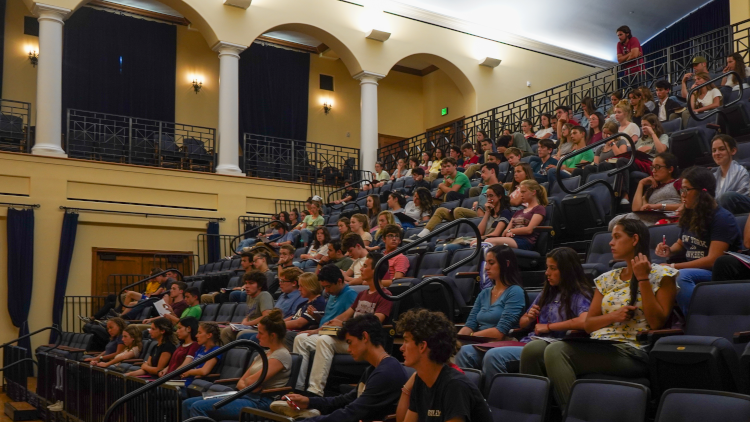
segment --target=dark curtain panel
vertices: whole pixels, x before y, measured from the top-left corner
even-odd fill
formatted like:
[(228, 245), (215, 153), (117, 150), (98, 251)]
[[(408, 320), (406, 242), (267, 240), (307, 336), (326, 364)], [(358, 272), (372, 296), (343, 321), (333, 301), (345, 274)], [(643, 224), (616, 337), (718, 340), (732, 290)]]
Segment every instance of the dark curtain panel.
[[(28, 318), (32, 293), (33, 277), (34, 227), (34, 211), (30, 209), (18, 210), (10, 208), (7, 215), (7, 276), (8, 282), (7, 301), (8, 309), (13, 325), (19, 328), (19, 337), (29, 333)], [(30, 351), (32, 347), (28, 338), (20, 341), (18, 345)]]
[[(65, 213), (64, 215), (59, 250), (53, 307), (53, 325), (60, 327), (61, 325), (64, 305), (64, 301), (68, 280), (77, 231), (78, 219), (79, 215), (75, 213)], [(53, 330), (50, 334), (49, 343), (55, 343), (58, 334)]]
[(298, 52), (254, 43), (242, 53), (239, 63), (239, 80), (240, 136), (242, 140), (245, 133), (250, 133), (299, 140), (306, 140), (307, 130), (309, 74), (310, 62), (309, 53)]
[(0, 97), (2, 97), (3, 64), (4, 50), (4, 40), (5, 24), (5, 20), (6, 6), (7, 0), (0, 0)]
[(219, 235), (219, 222), (209, 222), (207, 226), (207, 233), (209, 236), (207, 236), (207, 263), (215, 262), (221, 260), (221, 244), (219, 236), (210, 236), (213, 235)]
[(71, 108), (174, 122), (175, 116), (176, 26), (81, 7), (66, 22), (64, 28), (63, 65), (63, 125), (65, 125), (65, 113)]
[(691, 38), (730, 24), (729, 0), (715, 0), (710, 3), (695, 11), (669, 27), (652, 39), (641, 45), (645, 54), (660, 50), (675, 44), (686, 41)]

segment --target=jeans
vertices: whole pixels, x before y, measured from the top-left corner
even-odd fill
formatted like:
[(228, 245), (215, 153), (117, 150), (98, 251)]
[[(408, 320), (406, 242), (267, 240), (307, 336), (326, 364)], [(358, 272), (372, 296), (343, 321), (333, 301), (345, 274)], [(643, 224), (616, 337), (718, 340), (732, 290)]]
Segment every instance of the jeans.
[(146, 308), (153, 306), (160, 298), (148, 298), (137, 303), (134, 307), (130, 308), (123, 308), (124, 313), (120, 316), (126, 320), (139, 320), (141, 315)]
[(470, 209), (459, 207), (455, 208), (452, 213), (448, 208), (439, 207), (434, 213), (424, 228), (431, 232), (439, 224), (444, 221), (448, 222), (453, 221), (456, 219), (465, 218), (473, 218), (477, 217), (477, 213)]
[(257, 239), (255, 238), (248, 238), (250, 239), (245, 239), (240, 242), (235, 252), (237, 253), (241, 252), (243, 248), (247, 247), (251, 247), (257, 243)]
[(451, 252), (451, 254), (457, 250), (463, 249), (467, 247), (466, 246), (459, 244), (449, 243), (447, 244), (443, 244), (436, 246), (435, 251), (436, 252), (446, 251)]
[(214, 409), (213, 405), (224, 398), (210, 399), (204, 400), (203, 397), (195, 397), (182, 401), (182, 420), (200, 416), (208, 417), (217, 421), (226, 420), (239, 420), (242, 408), (249, 407), (269, 411), (273, 399), (269, 397), (264, 397), (253, 394), (249, 394), (234, 401), (219, 409)]
[(749, 268), (736, 258), (729, 255), (722, 255), (715, 262), (712, 271), (712, 281), (723, 281), (746, 280), (750, 279), (750, 268)]
[(298, 334), (294, 341), (293, 352), (302, 355), (302, 362), (299, 375), (297, 381), (296, 389), (301, 391), (304, 390), (305, 376), (309, 362), (310, 353), (315, 350), (315, 355), (311, 370), (308, 391), (319, 396), (323, 396), (327, 380), (331, 367), (334, 354), (343, 354), (348, 352), (348, 345), (344, 341), (328, 335), (318, 335)]
[(246, 331), (243, 331), (238, 334), (236, 339), (247, 339), (252, 341), (256, 343), (258, 343), (257, 336), (257, 332), (252, 331), (248, 330), (244, 330)]
[(243, 290), (240, 290), (236, 291), (232, 291), (229, 295), (229, 302), (232, 302), (243, 303), (247, 301), (247, 295), (245, 291)]
[(558, 175), (556, 167), (548, 170), (547, 175), (549, 183), (549, 190), (550, 192), (557, 181), (557, 179), (566, 179), (571, 177), (571, 173), (567, 172), (569, 171), (562, 170)]
[(720, 206), (726, 209), (733, 214), (744, 214), (750, 212), (750, 197), (736, 192), (726, 192), (719, 197), (717, 202), (718, 202)]
[(696, 285), (702, 282), (708, 282), (712, 280), (712, 272), (709, 270), (694, 268), (688, 268), (686, 269), (680, 269), (676, 282), (679, 287), (676, 297), (677, 304), (681, 309), (684, 315), (687, 316), (689, 304), (692, 296), (693, 291)]
[(257, 335), (257, 330), (252, 329), (244, 330), (237, 332), (233, 330), (231, 326), (227, 326), (222, 328), (220, 333), (220, 337), (223, 343), (223, 344), (227, 344), (235, 340), (244, 334), (244, 338), (249, 338), (249, 334)]
[(302, 261), (294, 262), (293, 263), (294, 266), (303, 270), (308, 269), (314, 269), (317, 267), (317, 263), (315, 261), (311, 260), (306, 260)]
[(466, 194), (462, 194), (458, 192), (454, 191), (453, 191), (446, 193), (446, 194), (444, 198), (444, 202), (449, 202), (459, 200), (457, 201), (462, 201), (467, 198)]
[(520, 361), (523, 347), (515, 346), (493, 348), (487, 351), (484, 355), (471, 345), (466, 345), (461, 347), (459, 352), (455, 358), (455, 364), (462, 368), (469, 368), (480, 369), (484, 372), (484, 376), (485, 383), (483, 387), (484, 392), (488, 392), (495, 375), (501, 373), (507, 373), (507, 362)]

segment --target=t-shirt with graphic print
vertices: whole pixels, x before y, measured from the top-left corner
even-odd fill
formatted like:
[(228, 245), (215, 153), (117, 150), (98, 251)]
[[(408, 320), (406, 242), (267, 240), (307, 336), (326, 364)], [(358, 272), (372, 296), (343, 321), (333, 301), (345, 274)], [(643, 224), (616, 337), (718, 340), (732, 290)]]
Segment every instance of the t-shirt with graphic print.
[[(357, 296), (351, 307), (354, 312), (353, 317), (356, 317), (360, 315), (379, 313), (385, 315), (387, 321), (390, 314), (392, 306), (392, 302), (385, 299), (376, 291), (362, 290)], [(391, 294), (387, 289), (383, 289), (386, 294), (391, 295)]]
[[(553, 299), (545, 304), (540, 310), (537, 323), (542, 325), (555, 323), (569, 320), (577, 317), (583, 313), (589, 311), (591, 301), (591, 297), (588, 297), (579, 292), (572, 295), (570, 300), (572, 315), (567, 315), (566, 307), (563, 306), (561, 299), (561, 293), (558, 292)], [(544, 335), (544, 337), (560, 338), (565, 337), (568, 331), (552, 331)], [(535, 334), (532, 332), (520, 341), (526, 343), (531, 341), (531, 336)], [(542, 295), (538, 295), (533, 302), (531, 306), (537, 305)]]
[[(591, 333), (590, 337), (594, 339), (619, 341), (645, 351), (647, 345), (637, 341), (636, 336), (638, 332), (651, 330), (643, 310), (642, 296), (639, 288), (636, 304), (637, 308), (634, 313), (633, 318), (627, 321), (614, 323)], [(619, 268), (601, 275), (594, 280), (596, 288), (602, 295), (601, 311), (604, 316), (630, 304), (631, 295), (630, 290), (630, 280), (621, 280), (620, 275), (624, 268)], [(652, 264), (649, 279), (653, 293), (656, 294), (664, 277), (671, 277), (676, 278), (679, 272), (675, 269), (657, 264)], [(675, 286), (679, 291), (679, 285)]]
[(688, 230), (683, 229), (680, 234), (680, 238), (683, 244), (685, 251), (686, 261), (692, 261), (707, 256), (711, 241), (718, 241), (729, 243), (729, 251), (738, 251), (741, 245), (741, 231), (733, 215), (728, 210), (718, 206), (709, 222), (707, 236), (701, 236)]

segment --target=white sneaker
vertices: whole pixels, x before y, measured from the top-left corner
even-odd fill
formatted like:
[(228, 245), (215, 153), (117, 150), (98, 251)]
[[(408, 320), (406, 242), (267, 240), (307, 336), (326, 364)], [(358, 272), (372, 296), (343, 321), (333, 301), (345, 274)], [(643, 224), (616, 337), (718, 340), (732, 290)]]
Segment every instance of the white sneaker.
[(47, 407), (48, 409), (49, 410), (54, 412), (63, 411), (64, 407), (63, 401), (59, 401), (54, 404)]
[(629, 205), (630, 203), (628, 199), (627, 198), (623, 198), (622, 200), (621, 198), (620, 205)]
[(289, 406), (289, 404), (285, 401), (275, 401), (271, 403), (270, 408), (272, 412), (297, 419), (304, 419), (314, 417), (322, 415), (318, 410), (312, 409), (306, 409), (298, 411)]

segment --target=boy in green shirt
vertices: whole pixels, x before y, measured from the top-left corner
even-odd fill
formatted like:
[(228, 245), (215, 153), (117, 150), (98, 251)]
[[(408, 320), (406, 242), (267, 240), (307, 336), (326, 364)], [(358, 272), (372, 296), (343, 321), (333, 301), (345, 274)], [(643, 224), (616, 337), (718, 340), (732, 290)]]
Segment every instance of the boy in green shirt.
[[(550, 191), (558, 179), (565, 179), (570, 178), (577, 165), (583, 163), (591, 163), (594, 159), (594, 153), (592, 149), (585, 152), (564, 160), (560, 169), (561, 171), (558, 173), (556, 168), (549, 169), (547, 174), (549, 182)], [(571, 131), (571, 136), (573, 143), (572, 152), (584, 148), (586, 145), (586, 130), (581, 126), (575, 126)]]
[(461, 201), (466, 198), (471, 187), (471, 183), (468, 177), (464, 174), (457, 171), (457, 162), (453, 157), (444, 158), (441, 164), (441, 170), (444, 180), (438, 187), (438, 191), (435, 198), (439, 201), (449, 202), (457, 200)]
[(188, 308), (185, 309), (179, 318), (184, 318), (190, 316), (194, 317), (200, 321), (202, 314), (202, 310), (200, 306), (200, 290), (196, 287), (191, 287), (184, 291), (184, 298), (188, 305)]

